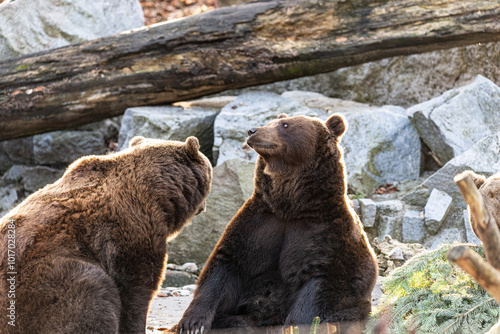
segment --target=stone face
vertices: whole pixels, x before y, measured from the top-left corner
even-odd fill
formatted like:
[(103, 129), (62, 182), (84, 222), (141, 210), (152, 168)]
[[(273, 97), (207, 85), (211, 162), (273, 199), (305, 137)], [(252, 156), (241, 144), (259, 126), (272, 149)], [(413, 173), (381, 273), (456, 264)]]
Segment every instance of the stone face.
[(467, 210), (463, 210), (463, 218), (465, 229), (466, 238), (468, 243), (476, 244), (477, 245), (481, 245), (482, 243), (480, 240), (475, 234), (472, 229), (469, 216), (469, 211)]
[(7, 171), (9, 168), (15, 164), (31, 164), (34, 162), (33, 145), (33, 141), (31, 136), (28, 137), (13, 139), (0, 142), (0, 173)]
[(438, 249), (440, 245), (445, 244), (451, 244), (456, 241), (460, 242), (464, 242), (463, 231), (462, 231), (457, 228), (451, 228), (447, 229), (444, 229), (437, 235), (433, 238), (432, 242), (429, 247), (430, 250)]
[(335, 113), (341, 113), (348, 119), (348, 129), (342, 139), (342, 144), (345, 149), (345, 160), (349, 186), (352, 192), (363, 193), (371, 193), (378, 185), (406, 180), (417, 180), (420, 174), (421, 144), (418, 135), (409, 121), (403, 108), (392, 106), (375, 107), (355, 102), (329, 98), (317, 93), (293, 91), (283, 93), (282, 96), (292, 99), (310, 108), (322, 109), (330, 114)]
[(202, 213), (194, 218), (192, 223), (186, 227), (174, 240), (169, 241), (168, 246), (169, 262), (178, 263), (194, 262), (199, 264), (205, 262), (220, 238), (226, 226), (242, 205), (253, 193), (254, 163), (234, 159), (229, 160), (214, 168), (212, 188), (207, 200), (206, 212)]
[(402, 229), (402, 234), (403, 242), (408, 243), (418, 243), (422, 242), (422, 241), (425, 236), (426, 231), (425, 230), (424, 220), (422, 212), (415, 210), (407, 210), (403, 216)]
[(3, 211), (10, 210), (14, 205), (18, 199), (16, 187), (12, 185), (6, 187), (0, 188), (0, 212)]
[(305, 107), (295, 101), (272, 93), (264, 92), (251, 92), (240, 95), (232, 102), (225, 106), (215, 120), (214, 129), (214, 158), (218, 166), (227, 160), (236, 158), (244, 160), (255, 162), (257, 158), (257, 154), (253, 150), (246, 152), (241, 147), (245, 140), (249, 129), (262, 126), (277, 118), (279, 114), (284, 113), (289, 116), (302, 115), (317, 117), (324, 120), (328, 117), (327, 113), (321, 110), (316, 110)]
[(159, 106), (157, 107), (139, 107), (127, 109), (123, 117), (118, 138), (120, 150), (126, 148), (129, 142), (133, 137), (138, 135), (150, 138), (155, 138), (167, 140), (178, 140), (183, 141), (190, 136), (195, 136), (199, 139), (201, 150), (212, 161), (213, 132), (214, 120), (218, 113), (218, 110), (212, 109), (206, 109), (195, 107), (186, 107), (188, 108), (169, 106)]
[(257, 89), (272, 91), (278, 93), (294, 90), (312, 91), (333, 97), (378, 105), (390, 104), (405, 107), (409, 107), (437, 96), (442, 92), (468, 84), (477, 74), (481, 74), (500, 85), (500, 42), (483, 43), (462, 47), (406, 56), (394, 57), (345, 68), (329, 73), (259, 86)]
[(389, 200), (376, 203), (377, 209), (377, 225), (378, 235), (380, 239), (384, 238), (388, 235), (395, 239), (401, 240), (401, 236), (402, 222), (404, 214), (404, 206), (402, 202), (398, 200)]
[(82, 42), (140, 27), (144, 25), (144, 17), (142, 9), (138, 0), (119, 0), (97, 1), (75, 0), (39, 0), (35, 1), (25, 0), (17, 0), (0, 3), (0, 59), (61, 47), (69, 44)]
[(427, 229), (430, 233), (434, 235), (437, 233), (445, 219), (451, 207), (452, 199), (449, 195), (444, 192), (440, 191), (434, 188), (431, 192), (430, 196), (424, 209), (424, 213), (425, 225)]
[(5, 173), (4, 178), (6, 181), (18, 183), (25, 190), (29, 192), (34, 192), (48, 184), (52, 183), (59, 179), (63, 174), (64, 170), (55, 169), (44, 166), (30, 166), (14, 165)]
[(373, 227), (375, 224), (376, 217), (377, 211), (377, 206), (375, 202), (371, 199), (365, 198), (357, 200), (359, 201), (361, 218), (364, 227)]
[(56, 165), (54, 164), (66, 165), (83, 156), (104, 154), (106, 150), (103, 134), (99, 131), (56, 131), (33, 136), (34, 158), (36, 164), (49, 165)]
[(194, 275), (183, 271), (177, 271), (167, 270), (164, 280), (162, 283), (162, 287), (182, 287), (186, 285), (194, 284), (197, 280), (197, 276)]
[(467, 207), (459, 190), (459, 189), (453, 181), (454, 176), (466, 170), (472, 170), (479, 174), (487, 176), (497, 173), (500, 169), (500, 134), (498, 133), (484, 138), (461, 155), (451, 160), (435, 173), (426, 180), (415, 190), (421, 193), (427, 192), (430, 193), (430, 190), (435, 188), (448, 194), (454, 199), (454, 205), (464, 208)]
[(412, 107), (408, 109), (408, 116), (422, 139), (440, 160), (445, 163), (464, 152), (484, 137), (500, 132), (500, 94), (500, 87), (482, 76), (478, 76), (475, 81), (466, 86), (450, 90), (440, 96)]

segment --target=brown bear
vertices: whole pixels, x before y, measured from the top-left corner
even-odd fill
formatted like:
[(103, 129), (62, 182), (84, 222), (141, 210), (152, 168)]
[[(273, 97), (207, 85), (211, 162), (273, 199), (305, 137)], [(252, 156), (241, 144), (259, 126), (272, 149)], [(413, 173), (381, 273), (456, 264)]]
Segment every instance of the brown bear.
[[(487, 178), (472, 171), (466, 171), (462, 173), (468, 175), (473, 179), (476, 186), (481, 194), (486, 206), (489, 210), (493, 217), (497, 223), (500, 230), (500, 174), (495, 174)], [(469, 218), (471, 226), (473, 231), (480, 240), (482, 240), (482, 238), (479, 231), (480, 227), (475, 222), (471, 214), (469, 214)]]
[(202, 211), (211, 186), (212, 170), (210, 162), (199, 150), (198, 140), (194, 137), (187, 138), (186, 143), (133, 137), (129, 148), (121, 152), (104, 156), (90, 156), (81, 158), (69, 166), (62, 178), (29, 196), (0, 221), (0, 298), (1, 314), (0, 333), (85, 334), (144, 333), (150, 301), (162, 280), (167, 256), (167, 239), (175, 235), (198, 213)]
[(288, 117), (283, 114), (265, 126), (249, 130), (247, 142), (259, 155), (256, 166), (254, 192), (230, 222), (207, 262), (200, 276), (193, 300), (180, 321), (172, 330), (185, 333), (196, 333), (211, 329), (231, 328), (228, 332), (237, 332), (237, 327), (252, 328), (251, 332), (262, 326), (280, 327), (299, 326), (310, 326), (317, 315), (322, 323), (340, 324), (340, 333), (360, 333), (371, 310), (371, 294), (377, 278), (377, 266), (375, 257), (358, 218), (351, 208), (346, 192), (346, 177), (340, 140), (348, 125), (342, 115), (333, 115), (325, 122), (305, 116)]

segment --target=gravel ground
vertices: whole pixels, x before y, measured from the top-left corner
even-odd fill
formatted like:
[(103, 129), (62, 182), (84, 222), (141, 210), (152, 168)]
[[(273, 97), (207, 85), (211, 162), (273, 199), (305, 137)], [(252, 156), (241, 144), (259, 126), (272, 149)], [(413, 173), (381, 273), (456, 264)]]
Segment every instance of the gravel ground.
[(167, 297), (155, 297), (151, 305), (147, 323), (147, 334), (160, 334), (164, 330), (170, 328), (178, 322), (189, 305), (193, 297), (191, 296), (171, 296)]
[[(158, 292), (151, 305), (147, 323), (147, 334), (161, 334), (163, 330), (170, 328), (178, 322), (189, 305), (193, 298), (192, 295), (188, 296), (166, 296), (172, 294), (172, 288), (168, 288), (166, 289), (162, 289)], [(373, 308), (379, 305), (382, 292), (380, 288), (382, 279), (382, 277), (379, 277), (372, 295)], [(181, 291), (185, 292), (188, 290), (183, 290)]]

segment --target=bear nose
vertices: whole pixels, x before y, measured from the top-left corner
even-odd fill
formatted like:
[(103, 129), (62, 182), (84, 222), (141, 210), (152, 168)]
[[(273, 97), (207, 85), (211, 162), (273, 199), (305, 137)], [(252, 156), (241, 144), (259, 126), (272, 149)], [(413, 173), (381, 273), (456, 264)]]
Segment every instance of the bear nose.
[(251, 128), (253, 129), (248, 130), (248, 135), (250, 136), (254, 135), (257, 131), (257, 129), (255, 128)]

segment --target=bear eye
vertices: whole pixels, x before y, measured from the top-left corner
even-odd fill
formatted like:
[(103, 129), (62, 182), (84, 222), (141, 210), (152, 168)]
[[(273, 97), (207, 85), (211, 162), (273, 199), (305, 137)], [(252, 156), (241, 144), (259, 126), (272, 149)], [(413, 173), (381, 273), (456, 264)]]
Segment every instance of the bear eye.
[(288, 128), (288, 123), (282, 122), (284, 123), (281, 123), (283, 128)]

